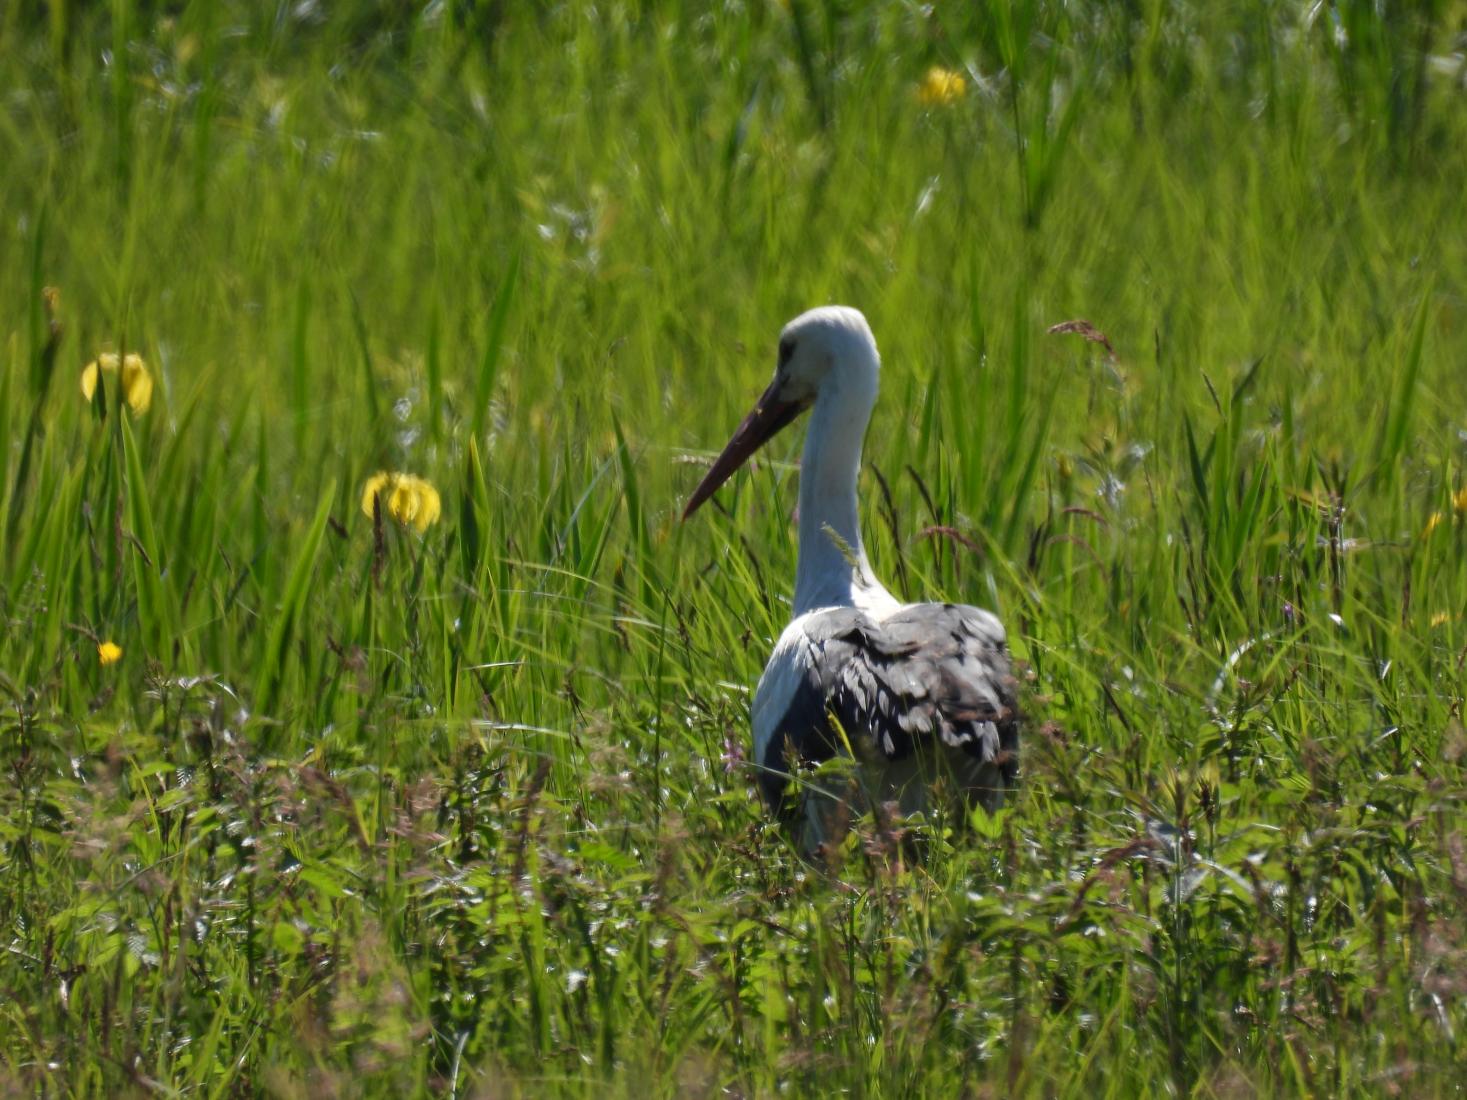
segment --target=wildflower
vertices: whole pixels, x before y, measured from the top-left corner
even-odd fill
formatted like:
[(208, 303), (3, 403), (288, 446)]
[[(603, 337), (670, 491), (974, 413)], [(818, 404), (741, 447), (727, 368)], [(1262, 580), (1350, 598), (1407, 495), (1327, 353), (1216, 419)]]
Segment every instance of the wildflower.
[(370, 518), (374, 513), (374, 501), (380, 501), (383, 513), (405, 526), (413, 526), (420, 534), (439, 519), (441, 512), (441, 499), (437, 490), (426, 480), (410, 474), (379, 472), (367, 480), (362, 497), (362, 510)]
[(733, 736), (728, 736), (724, 738), (722, 758), (723, 770), (725, 774), (733, 774), (745, 763), (746, 757), (741, 741)]
[[(120, 361), (123, 398), (136, 415), (146, 412), (151, 403), (153, 380), (144, 360), (138, 355), (129, 353)], [(81, 380), (81, 390), (85, 400), (92, 401), (101, 373), (116, 374), (120, 368), (118, 354), (109, 352), (100, 355), (83, 369)]]
[(1440, 611), (1432, 615), (1429, 624), (1433, 628), (1446, 624), (1450, 619), (1449, 612)]
[(966, 82), (962, 75), (954, 71), (938, 66), (932, 66), (917, 85), (917, 97), (924, 106), (948, 106), (958, 101), (966, 92)]
[(109, 640), (99, 644), (97, 648), (99, 662), (103, 667), (116, 663), (123, 655), (123, 649), (115, 643)]

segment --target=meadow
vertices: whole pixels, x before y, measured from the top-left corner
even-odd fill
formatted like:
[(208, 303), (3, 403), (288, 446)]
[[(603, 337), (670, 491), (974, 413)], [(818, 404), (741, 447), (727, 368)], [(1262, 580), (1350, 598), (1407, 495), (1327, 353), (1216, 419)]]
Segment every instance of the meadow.
[[(0, 8), (0, 1093), (53, 1096), (1460, 1096), (1467, 1087), (1467, 297), (1467, 5), (1456, 3), (848, 2), (279, 3), (58, 0)], [(1020, 788), (1000, 814), (922, 825), (923, 857), (869, 821), (820, 870), (801, 861), (758, 801), (745, 758), (751, 689), (790, 608), (798, 431), (683, 525), (681, 503), (772, 372), (779, 326), (826, 301), (864, 309), (885, 362), (862, 482), (868, 550), (895, 593), (986, 605), (1008, 623), (1027, 715)], [(377, 473), (399, 474), (374, 507), (363, 495)]]

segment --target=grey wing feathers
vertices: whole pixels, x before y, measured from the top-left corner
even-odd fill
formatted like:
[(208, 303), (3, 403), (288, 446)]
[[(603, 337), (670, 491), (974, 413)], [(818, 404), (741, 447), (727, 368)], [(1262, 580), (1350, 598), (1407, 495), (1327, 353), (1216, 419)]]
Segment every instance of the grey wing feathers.
[(885, 759), (900, 760), (929, 738), (977, 756), (984, 762), (998, 762), (1006, 749), (1012, 754), (1016, 722), (1015, 690), (1002, 627), (991, 614), (969, 606), (919, 603), (879, 623), (856, 627), (860, 641), (851, 660), (843, 665), (830, 696), (831, 709), (846, 730), (867, 732)]
[(935, 742), (997, 766), (1007, 784), (1017, 775), (1018, 722), (1015, 690), (1003, 628), (992, 614), (963, 604), (914, 604), (879, 622), (852, 608), (833, 609), (813, 617), (806, 630), (812, 652), (805, 676), (765, 754), (766, 793), (777, 799), (787, 765), (784, 755), (791, 752), (804, 763), (818, 763), (839, 753), (841, 731), (859, 754), (897, 761)]

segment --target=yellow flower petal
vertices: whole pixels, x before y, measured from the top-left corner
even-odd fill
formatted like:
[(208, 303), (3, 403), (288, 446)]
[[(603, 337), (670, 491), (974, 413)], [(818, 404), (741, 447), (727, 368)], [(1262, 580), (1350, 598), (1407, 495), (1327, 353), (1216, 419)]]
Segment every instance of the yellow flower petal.
[(1449, 612), (1441, 611), (1432, 615), (1429, 624), (1433, 628), (1444, 624), (1448, 622), (1450, 618)]
[(106, 641), (98, 645), (98, 655), (100, 664), (105, 667), (114, 663), (121, 659), (123, 651), (120, 646), (111, 641)]
[(414, 520), (414, 525), (420, 534), (439, 519), (441, 512), (441, 499), (437, 490), (429, 483), (422, 479), (415, 479), (418, 498), (418, 505)]
[(395, 475), (384, 472), (379, 472), (368, 479), (364, 488), (361, 507), (367, 518), (372, 518), (374, 514), (374, 501), (380, 494), (383, 498), (383, 510), (386, 511), (386, 499), (389, 494), (389, 487), (395, 479)]
[(400, 476), (387, 501), (388, 510), (395, 520), (404, 525), (411, 523), (416, 515), (419, 503), (418, 493), (412, 479)]
[(81, 380), (81, 388), (84, 398), (89, 401), (92, 399), (100, 379), (100, 372), (115, 372), (118, 367), (118, 356), (114, 353), (102, 353), (98, 358), (87, 364), (82, 373)]
[(135, 354), (127, 354), (122, 365), (122, 387), (125, 400), (135, 414), (141, 414), (147, 411), (150, 406), (153, 388), (153, 379), (143, 359)]

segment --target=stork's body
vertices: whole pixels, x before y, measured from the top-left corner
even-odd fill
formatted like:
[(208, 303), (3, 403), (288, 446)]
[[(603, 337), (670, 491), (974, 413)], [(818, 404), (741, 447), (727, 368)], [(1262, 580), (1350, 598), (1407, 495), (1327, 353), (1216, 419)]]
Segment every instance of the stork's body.
[(757, 447), (808, 407), (811, 411), (800, 474), (799, 543), (793, 619), (782, 633), (757, 687), (753, 707), (754, 755), (765, 797), (782, 807), (793, 764), (816, 764), (840, 755), (853, 755), (861, 764), (858, 788), (834, 791), (815, 783), (803, 792), (802, 841), (811, 850), (831, 832), (832, 816), (895, 800), (906, 814), (927, 809), (939, 787), (958, 802), (975, 801), (996, 809), (1017, 771), (1017, 715), (1003, 627), (992, 614), (970, 606), (934, 603), (902, 604), (875, 578), (866, 556), (858, 518), (857, 489), (862, 443), (877, 393), (880, 367), (876, 345), (862, 314), (844, 306), (809, 310), (784, 328), (775, 379), (692, 496), (684, 515), (698, 507)]

